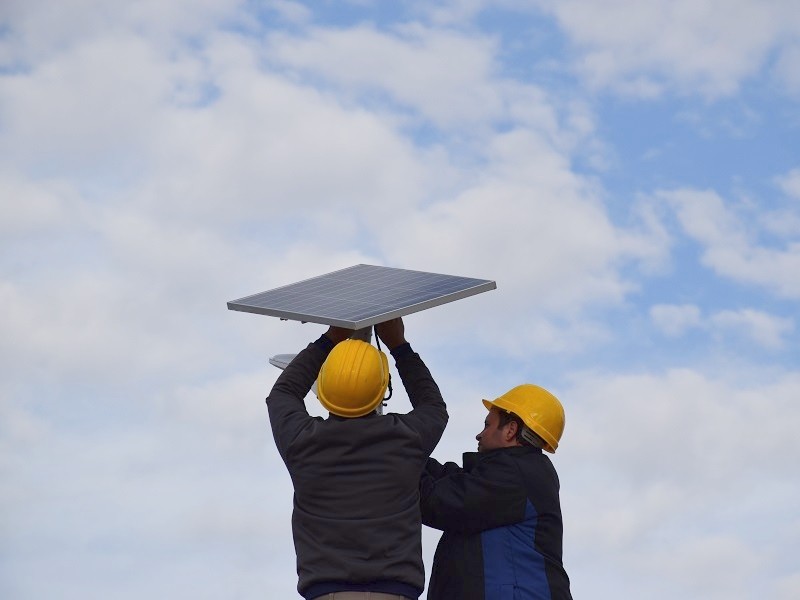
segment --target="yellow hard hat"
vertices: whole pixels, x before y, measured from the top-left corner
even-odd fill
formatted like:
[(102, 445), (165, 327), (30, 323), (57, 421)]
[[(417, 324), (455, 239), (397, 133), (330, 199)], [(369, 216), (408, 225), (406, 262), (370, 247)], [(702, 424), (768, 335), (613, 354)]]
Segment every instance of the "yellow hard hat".
[(369, 343), (354, 339), (347, 339), (337, 344), (329, 354), (320, 371), (318, 379), (317, 394), (322, 405), (330, 412), (343, 417), (358, 417), (366, 415), (376, 409), (383, 399), (389, 380), (389, 368), (387, 356)]
[(513, 388), (493, 401), (483, 399), (483, 403), (489, 411), (493, 407), (512, 413), (521, 418), (524, 424), (545, 441), (544, 449), (553, 454), (557, 448), (565, 426), (565, 416), (563, 406), (555, 396), (543, 388), (532, 384), (523, 384)]

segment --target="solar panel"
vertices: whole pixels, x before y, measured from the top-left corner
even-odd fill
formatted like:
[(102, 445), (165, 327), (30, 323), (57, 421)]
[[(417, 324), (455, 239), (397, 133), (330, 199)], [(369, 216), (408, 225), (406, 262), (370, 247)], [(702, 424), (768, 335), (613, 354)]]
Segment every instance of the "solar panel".
[(285, 319), (324, 324), (354, 329), (360, 329), (389, 320), (494, 289), (496, 285), (495, 281), (361, 264), (344, 269), (228, 302), (227, 306), (231, 310), (274, 316)]

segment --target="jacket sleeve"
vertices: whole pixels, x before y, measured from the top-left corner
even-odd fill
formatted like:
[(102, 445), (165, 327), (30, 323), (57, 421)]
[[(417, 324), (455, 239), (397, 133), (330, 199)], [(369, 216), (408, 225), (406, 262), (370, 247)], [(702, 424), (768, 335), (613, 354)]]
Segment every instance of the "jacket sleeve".
[(524, 485), (515, 482), (513, 465), (504, 464), (480, 465), (469, 472), (452, 463), (441, 464), (430, 458), (421, 479), (420, 486), (422, 521), (425, 525), (447, 532), (474, 533), (524, 521), (527, 495)]
[(452, 462), (448, 462), (444, 464), (439, 463), (436, 459), (431, 457), (427, 459), (423, 475), (433, 482), (447, 475), (463, 473), (463, 468)]
[(414, 409), (401, 418), (419, 433), (422, 448), (426, 456), (433, 452), (443, 433), (448, 420), (446, 406), (440, 391), (429, 370), (419, 355), (411, 350), (407, 343), (404, 348), (393, 351), (396, 366), (413, 408)]
[(312, 343), (295, 357), (278, 378), (266, 400), (273, 436), (280, 455), (285, 462), (287, 449), (302, 429), (312, 421), (306, 409), (304, 399), (310, 390), (328, 353), (320, 344)]

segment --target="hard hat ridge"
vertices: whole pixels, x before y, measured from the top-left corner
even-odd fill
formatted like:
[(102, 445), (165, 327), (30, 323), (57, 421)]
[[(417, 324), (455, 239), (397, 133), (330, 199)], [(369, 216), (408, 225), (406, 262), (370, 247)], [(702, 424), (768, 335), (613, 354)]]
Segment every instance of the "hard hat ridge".
[(344, 417), (360, 417), (374, 411), (383, 399), (389, 381), (389, 367), (386, 355), (370, 344), (361, 340), (348, 339), (337, 344), (329, 354), (320, 371), (317, 391), (320, 402), (329, 412)]

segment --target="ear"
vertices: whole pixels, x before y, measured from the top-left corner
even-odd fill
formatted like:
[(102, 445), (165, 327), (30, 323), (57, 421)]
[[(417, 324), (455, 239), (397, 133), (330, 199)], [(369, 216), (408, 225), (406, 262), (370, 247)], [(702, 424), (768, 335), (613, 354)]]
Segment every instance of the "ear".
[(508, 442), (515, 440), (518, 430), (518, 424), (512, 420), (507, 425), (504, 432), (505, 441)]

